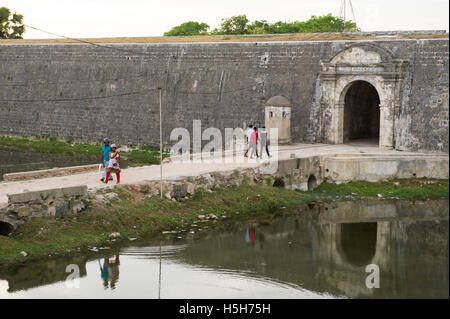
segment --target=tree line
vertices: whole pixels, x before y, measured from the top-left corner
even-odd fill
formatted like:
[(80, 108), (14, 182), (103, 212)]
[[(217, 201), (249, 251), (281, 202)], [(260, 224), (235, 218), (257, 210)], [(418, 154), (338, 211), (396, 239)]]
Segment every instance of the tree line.
[(312, 16), (308, 21), (300, 21), (286, 22), (280, 21), (271, 23), (266, 20), (256, 20), (251, 22), (245, 14), (222, 19), (220, 27), (209, 31), (210, 26), (203, 22), (189, 21), (174, 27), (169, 31), (164, 33), (164, 36), (187, 36), (210, 35), (234, 35), (257, 34), (272, 34), (295, 33), (308, 33), (347, 32), (359, 32), (362, 30), (357, 27), (356, 23), (352, 21), (345, 21), (341, 18), (329, 14), (322, 16)]

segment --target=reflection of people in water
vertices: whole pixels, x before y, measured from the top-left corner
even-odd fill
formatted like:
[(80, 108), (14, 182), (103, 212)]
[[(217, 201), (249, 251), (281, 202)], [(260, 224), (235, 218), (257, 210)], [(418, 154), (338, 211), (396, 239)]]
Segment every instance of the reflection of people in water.
[(256, 241), (256, 232), (254, 228), (248, 228), (247, 226), (246, 230), (245, 239), (248, 244), (254, 245)]
[(119, 268), (120, 262), (119, 255), (116, 255), (114, 261), (110, 261), (109, 257), (104, 259), (103, 268), (100, 264), (101, 276), (102, 280), (103, 278), (103, 285), (105, 289), (109, 288), (114, 289), (119, 278)]

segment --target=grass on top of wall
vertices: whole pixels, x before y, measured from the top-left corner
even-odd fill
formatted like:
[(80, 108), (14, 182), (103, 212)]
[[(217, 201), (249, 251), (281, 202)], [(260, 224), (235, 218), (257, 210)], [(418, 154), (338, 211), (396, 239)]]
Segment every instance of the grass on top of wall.
[[(75, 143), (71, 141), (63, 141), (52, 138), (48, 139), (44, 138), (10, 137), (0, 136), (0, 147), (15, 149), (25, 151), (70, 156), (80, 156), (87, 157), (100, 162), (102, 143), (95, 144), (83, 143)], [(137, 149), (126, 152), (121, 152), (122, 158), (127, 160), (129, 166), (135, 166), (159, 164), (159, 150), (153, 147), (147, 146), (142, 146)], [(164, 152), (163, 157), (168, 156)], [(120, 144), (116, 146), (120, 149)]]

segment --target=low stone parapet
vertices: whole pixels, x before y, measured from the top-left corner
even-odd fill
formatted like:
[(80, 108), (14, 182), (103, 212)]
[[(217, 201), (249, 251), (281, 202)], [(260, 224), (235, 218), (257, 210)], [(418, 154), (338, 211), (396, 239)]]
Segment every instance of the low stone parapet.
[(369, 157), (342, 156), (340, 157), (324, 157), (324, 178), (333, 182), (360, 181), (364, 180), (373, 182), (398, 178), (448, 178), (449, 174), (449, 164), (448, 157), (444, 156), (416, 156), (407, 156), (389, 157), (385, 156)]
[(20, 181), (34, 179), (38, 179), (50, 177), (63, 176), (84, 173), (98, 170), (100, 164), (93, 164), (89, 165), (86, 165), (69, 167), (57, 168), (50, 169), (25, 172), (12, 173), (4, 174), (2, 179), (7, 182), (10, 181)]
[[(87, 185), (80, 186), (52, 189), (30, 192), (14, 194), (8, 194), (8, 205), (2, 208), (3, 215), (8, 217), (10, 224), (17, 225), (32, 218), (41, 217), (62, 217), (68, 215), (77, 213), (83, 210), (87, 207), (88, 197)], [(10, 223), (13, 219), (17, 223)]]

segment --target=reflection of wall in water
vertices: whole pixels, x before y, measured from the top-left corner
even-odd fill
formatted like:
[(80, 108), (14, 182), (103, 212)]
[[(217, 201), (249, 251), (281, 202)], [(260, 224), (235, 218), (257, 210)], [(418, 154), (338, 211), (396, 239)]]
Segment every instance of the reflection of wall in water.
[(68, 264), (74, 264), (78, 266), (80, 271), (80, 277), (87, 276), (86, 265), (87, 258), (82, 257), (70, 258), (72, 259), (62, 258), (56, 258), (49, 260), (34, 261), (26, 264), (5, 266), (0, 269), (0, 278), (8, 281), (9, 288), (7, 292), (13, 292), (51, 284), (58, 282), (65, 281), (71, 273), (65, 271)]
[[(392, 203), (376, 201), (374, 203), (362, 202), (337, 203), (327, 211), (317, 206), (309, 210), (306, 209), (293, 217), (276, 219), (269, 225), (251, 225), (256, 230), (256, 241), (254, 245), (247, 244), (245, 237), (246, 225), (238, 225), (228, 233), (209, 233), (204, 240), (192, 242), (185, 250), (180, 252), (180, 261), (220, 269), (227, 269), (270, 278), (298, 285), (317, 292), (325, 292), (352, 297), (419, 297), (427, 294), (440, 296), (448, 290), (448, 247), (448, 222), (442, 219), (446, 215), (448, 220), (448, 206), (444, 203), (427, 202), (427, 209), (400, 203), (392, 206)], [(365, 272), (365, 265), (360, 265), (362, 259), (354, 265), (348, 257), (348, 250), (354, 249), (349, 241), (342, 240), (342, 230), (349, 232), (343, 224), (355, 223), (355, 215), (359, 209), (360, 216), (366, 216), (358, 221), (370, 222), (367, 245), (373, 242), (374, 246), (364, 257), (364, 262), (378, 264), (380, 268), (381, 289), (368, 289), (365, 285), (366, 277), (370, 274)], [(425, 251), (430, 255), (413, 268), (410, 263), (419, 262), (416, 258), (419, 252), (423, 256)], [(350, 212), (350, 216), (339, 216), (339, 205), (342, 205), (344, 212)], [(325, 221), (323, 216), (335, 216), (336, 222)], [(354, 244), (358, 246), (360, 238), (355, 238)], [(430, 257), (436, 254), (441, 254), (438, 259)], [(433, 271), (428, 274), (428, 269), (436, 270), (439, 276)], [(420, 218), (407, 217), (416, 216)]]
[[(414, 207), (401, 202), (357, 201), (359, 202), (347, 202), (333, 208), (328, 206), (328, 211), (323, 211), (321, 216), (323, 241), (319, 250), (322, 254), (322, 258), (330, 263), (334, 267), (322, 267), (319, 272), (321, 277), (349, 297), (382, 297), (384, 292), (391, 292), (397, 297), (412, 297), (423, 296), (425, 290), (429, 297), (442, 297), (442, 291), (448, 291), (448, 206), (445, 201), (426, 202), (427, 209)], [(367, 264), (375, 264), (379, 266), (380, 272), (380, 289), (366, 289), (365, 280), (369, 273), (364, 272)], [(368, 250), (363, 258), (357, 260), (351, 255), (361, 246), (361, 236), (356, 236), (353, 231), (358, 228), (367, 232), (366, 245)], [(376, 238), (375, 246), (369, 248), (373, 238)], [(354, 234), (354, 244), (347, 237)], [(359, 219), (360, 223), (355, 223), (356, 216), (364, 216)], [(418, 213), (419, 209), (423, 214)]]

